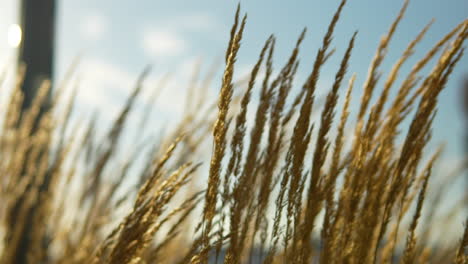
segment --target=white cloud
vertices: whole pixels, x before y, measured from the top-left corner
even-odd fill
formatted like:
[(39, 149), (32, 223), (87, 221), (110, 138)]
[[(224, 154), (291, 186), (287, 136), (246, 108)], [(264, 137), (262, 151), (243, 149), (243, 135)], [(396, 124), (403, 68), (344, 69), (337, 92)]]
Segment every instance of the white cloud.
[(82, 103), (94, 109), (97, 108), (106, 112), (113, 112), (108, 109), (116, 110), (122, 102), (115, 98), (119, 98), (119, 95), (125, 96), (129, 94), (130, 90), (133, 88), (132, 84), (135, 80), (136, 77), (115, 65), (105, 61), (97, 59), (89, 59), (82, 62), (80, 74), (81, 80), (78, 93), (78, 100)]
[[(126, 71), (119, 66), (103, 60), (95, 58), (90, 58), (82, 62), (80, 68), (80, 75), (81, 80), (78, 93), (78, 100), (82, 105), (91, 109), (97, 109), (107, 114), (107, 118), (111, 118), (122, 106), (134, 88), (139, 74)], [(181, 113), (184, 103), (186, 90), (188, 82), (188, 73), (184, 71), (180, 71), (177, 79), (171, 79), (158, 98), (155, 106), (161, 111), (177, 115)], [(143, 105), (149, 102), (150, 95), (156, 87), (154, 87), (162, 77), (162, 75), (153, 75), (156, 73), (151, 73), (145, 81), (141, 96), (137, 97)]]
[[(101, 59), (95, 58), (82, 59), (78, 72), (77, 77), (80, 80), (77, 93), (77, 111), (80, 118), (87, 117), (96, 110), (99, 114), (100, 122), (99, 126), (107, 126), (117, 115), (131, 92), (134, 88), (138, 77), (138, 72), (128, 72), (123, 67)], [(177, 123), (178, 118), (180, 118), (184, 112), (186, 104), (189, 83), (195, 66), (199, 60), (194, 56), (183, 61), (178, 68), (177, 78), (169, 78), (167, 85), (163, 88), (152, 107), (152, 113), (149, 121), (154, 128), (169, 120), (169, 125)], [(160, 89), (161, 79), (166, 74), (156, 71), (151, 73), (144, 82), (144, 86), (142, 92), (138, 97), (135, 107), (132, 111), (132, 119), (138, 120), (147, 110), (150, 102), (151, 96), (155, 89)], [(205, 75), (202, 74), (191, 98), (188, 99), (195, 103), (201, 99), (205, 102), (202, 106), (203, 110), (215, 103), (218, 91), (211, 86), (207, 89), (203, 89), (200, 84)], [(216, 79), (211, 85), (216, 85)]]
[(202, 13), (198, 14), (191, 14), (180, 16), (173, 20), (170, 24), (178, 28), (195, 31), (202, 31), (213, 30), (216, 26), (216, 22), (214, 18), (210, 15), (206, 14), (200, 14)]
[(146, 28), (142, 34), (142, 45), (146, 53), (152, 57), (158, 57), (156, 58), (181, 55), (187, 48), (187, 41), (181, 36), (182, 32), (193, 31), (191, 32), (208, 31), (213, 32), (217, 24), (215, 20), (211, 15), (200, 13), (194, 13), (192, 14), (188, 14), (172, 17), (161, 22), (158, 22)]
[(172, 30), (164, 30), (152, 28), (143, 32), (143, 46), (144, 50), (149, 56), (153, 57), (176, 56), (181, 54), (186, 48), (186, 44), (184, 40), (176, 31)]
[(80, 25), (80, 30), (81, 32), (87, 39), (92, 40), (96, 40), (98, 39), (106, 32), (108, 24), (106, 19), (104, 16), (97, 14), (91, 14), (86, 16), (85, 16), (83, 20)]
[[(171, 79), (168, 86), (163, 90), (158, 101), (157, 100), (156, 106), (160, 109), (171, 113), (180, 116), (183, 112), (187, 103), (186, 100), (187, 100), (188, 90), (194, 69), (199, 66), (199, 58), (195, 57), (187, 57), (177, 68), (177, 78)], [(198, 89), (201, 87), (196, 87), (195, 93), (191, 99), (195, 101), (201, 96), (205, 97), (207, 102), (210, 101), (211, 95), (208, 91), (206, 94), (201, 94), (203, 89)]]

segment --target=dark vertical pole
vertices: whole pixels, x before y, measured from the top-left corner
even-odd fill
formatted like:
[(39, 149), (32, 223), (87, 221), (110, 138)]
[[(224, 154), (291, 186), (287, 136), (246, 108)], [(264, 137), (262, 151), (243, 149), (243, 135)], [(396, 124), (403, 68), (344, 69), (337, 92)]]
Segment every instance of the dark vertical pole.
[[(22, 112), (21, 116), (30, 108), (33, 102), (42, 81), (52, 79), (54, 51), (55, 19), (55, 0), (21, 0), (20, 13), (20, 26), (22, 30), (22, 41), (19, 48), (18, 61), (26, 65), (26, 70), (23, 84), (21, 88), (24, 95), (24, 99), (22, 105)], [(13, 208), (11, 228), (17, 230), (21, 230), (14, 248), (14, 252), (10, 252), (12, 257), (11, 262), (17, 264), (24, 264), (28, 263), (28, 253), (33, 249), (38, 250), (37, 245), (31, 245), (39, 241), (33, 241), (32, 237), (39, 228), (40, 223), (34, 223), (32, 219), (34, 219), (40, 202), (39, 200), (34, 201), (25, 214), (23, 221), (18, 221), (15, 226), (16, 219), (19, 217), (19, 211), (24, 205), (25, 201), (25, 197), (20, 197)], [(45, 191), (47, 188), (47, 179), (45, 179), (39, 191)], [(46, 99), (45, 105), (43, 105), (42, 111), (48, 104)], [(33, 260), (40, 264), (42, 260)], [(37, 118), (36, 123), (41, 117), (41, 113)], [(18, 228), (17, 224), (24, 225)], [(24, 167), (29, 166), (24, 163)], [(26, 189), (31, 190), (30, 186)]]
[(22, 0), (21, 5), (20, 21), (23, 34), (23, 38), (19, 50), (19, 61), (26, 64), (26, 72), (24, 82), (22, 89), (24, 93), (23, 110), (29, 108), (40, 84), (44, 79), (52, 79), (54, 51), (55, 0)]

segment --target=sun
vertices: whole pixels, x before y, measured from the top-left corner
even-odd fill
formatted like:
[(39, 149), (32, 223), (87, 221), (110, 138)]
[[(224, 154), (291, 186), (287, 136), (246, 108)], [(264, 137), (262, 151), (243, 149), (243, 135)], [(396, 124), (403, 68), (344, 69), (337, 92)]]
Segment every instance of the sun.
[(11, 47), (16, 48), (20, 45), (22, 38), (22, 31), (21, 27), (17, 24), (11, 24), (8, 30), (8, 43)]

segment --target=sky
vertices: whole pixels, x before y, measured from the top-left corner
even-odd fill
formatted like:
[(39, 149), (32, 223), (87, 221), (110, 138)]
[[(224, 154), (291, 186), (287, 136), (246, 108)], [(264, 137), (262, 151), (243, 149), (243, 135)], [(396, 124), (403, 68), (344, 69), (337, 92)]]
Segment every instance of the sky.
[[(78, 73), (82, 82), (78, 94), (80, 110), (84, 111), (96, 108), (105, 110), (103, 119), (110, 120), (131, 90), (138, 75), (148, 63), (154, 66), (148, 82), (154, 83), (167, 73), (171, 73), (174, 77), (157, 102), (157, 109), (168, 119), (181, 113), (184, 102), (184, 94), (195, 64), (200, 63), (205, 73), (210, 65), (224, 54), (238, 1), (200, 0), (195, 1), (127, 0), (57, 0), (57, 34), (54, 78), (58, 80), (64, 76), (74, 58), (80, 54), (82, 58)], [(236, 76), (246, 74), (255, 61), (263, 42), (273, 33), (277, 38), (275, 53), (276, 68), (282, 66), (291, 51), (298, 36), (305, 26), (309, 29), (301, 51), (301, 65), (298, 72), (299, 80), (304, 79), (311, 70), (313, 60), (330, 19), (339, 4), (338, 0), (317, 1), (305, 0), (286, 1), (282, 0), (241, 0), (241, 10), (249, 15), (237, 63)], [(360, 88), (365, 80), (368, 67), (380, 39), (395, 17), (402, 5), (403, 0), (349, 0), (336, 29), (333, 45), (338, 51), (323, 70), (319, 83), (318, 94), (325, 94), (332, 83), (338, 63), (353, 32), (359, 30), (347, 77), (356, 72), (357, 77), (352, 106), (355, 112), (362, 92)], [(405, 47), (424, 26), (434, 17), (436, 21), (413, 56), (403, 68), (402, 72), (407, 72), (416, 60), (447, 32), (467, 17), (468, 0), (412, 0), (407, 13), (390, 45), (389, 53), (382, 67), (382, 72), (388, 72)], [(468, 59), (466, 55), (460, 62), (446, 88), (440, 96), (439, 110), (434, 125), (433, 139), (429, 149), (442, 142), (447, 143), (444, 159), (445, 168), (450, 167), (462, 158), (464, 151), (464, 119), (460, 104), (460, 88), (463, 78), (468, 72)], [(10, 25), (18, 21), (18, 0), (0, 0), (0, 66), (9, 65), (16, 51), (7, 45), (7, 33)], [(215, 98), (221, 81), (218, 77), (206, 98)]]

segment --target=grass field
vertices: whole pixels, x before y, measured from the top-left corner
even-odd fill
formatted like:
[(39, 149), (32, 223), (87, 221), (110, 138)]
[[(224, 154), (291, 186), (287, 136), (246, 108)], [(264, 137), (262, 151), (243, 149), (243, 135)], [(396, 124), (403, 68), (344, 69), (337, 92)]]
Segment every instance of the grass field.
[[(379, 44), (364, 84), (358, 112), (350, 112), (350, 102), (356, 76), (347, 79), (348, 66), (353, 59), (354, 41), (361, 35), (352, 33), (348, 43), (333, 44), (334, 30), (346, 1), (342, 0), (334, 14), (313, 63), (301, 62), (312, 66), (309, 75), (296, 94), (292, 92), (300, 57), (301, 44), (307, 30), (290, 43), (295, 44), (289, 58), (277, 72), (273, 70), (275, 35), (267, 39), (247, 80), (234, 80), (237, 54), (241, 46), (243, 30), (249, 24), (239, 8), (236, 13), (224, 59), (224, 68), (217, 102), (204, 102), (202, 96), (192, 104), (182, 119), (174, 122), (174, 130), (157, 136), (157, 140), (136, 137), (130, 147), (122, 148), (122, 137), (131, 129), (145, 130), (147, 116), (140, 116), (139, 127), (128, 127), (129, 115), (139, 101), (149, 69), (142, 73), (132, 93), (104, 137), (97, 137), (95, 119), (71, 121), (77, 89), (65, 81), (52, 91), (49, 81), (42, 84), (31, 109), (21, 112), (21, 83), (25, 68), (18, 68), (15, 85), (7, 104), (0, 106), (3, 122), (0, 134), (0, 257), (0, 264), (29, 263), (309, 263), (467, 263), (468, 222), (456, 224), (465, 228), (457, 239), (439, 243), (435, 233), (444, 233), (456, 228), (443, 222), (459, 212), (466, 215), (467, 196), (457, 198), (456, 206), (441, 211), (440, 201), (451, 194), (444, 186), (462, 177), (467, 164), (445, 176), (440, 187), (429, 193), (433, 170), (442, 148), (433, 153), (427, 148), (438, 106), (438, 97), (463, 54), (468, 33), (468, 19), (451, 29), (405, 73), (401, 69), (425, 35), (431, 24), (421, 29), (389, 72), (381, 73), (380, 68), (407, 7), (407, 1)], [(315, 95), (322, 68), (331, 56), (341, 57), (334, 81), (323, 101)], [(212, 149), (208, 156), (202, 154), (207, 145)], [(351, 114), (357, 122), (347, 122)], [(426, 75), (422, 72), (425, 67), (431, 68)], [(187, 93), (197, 93), (196, 87)]]

